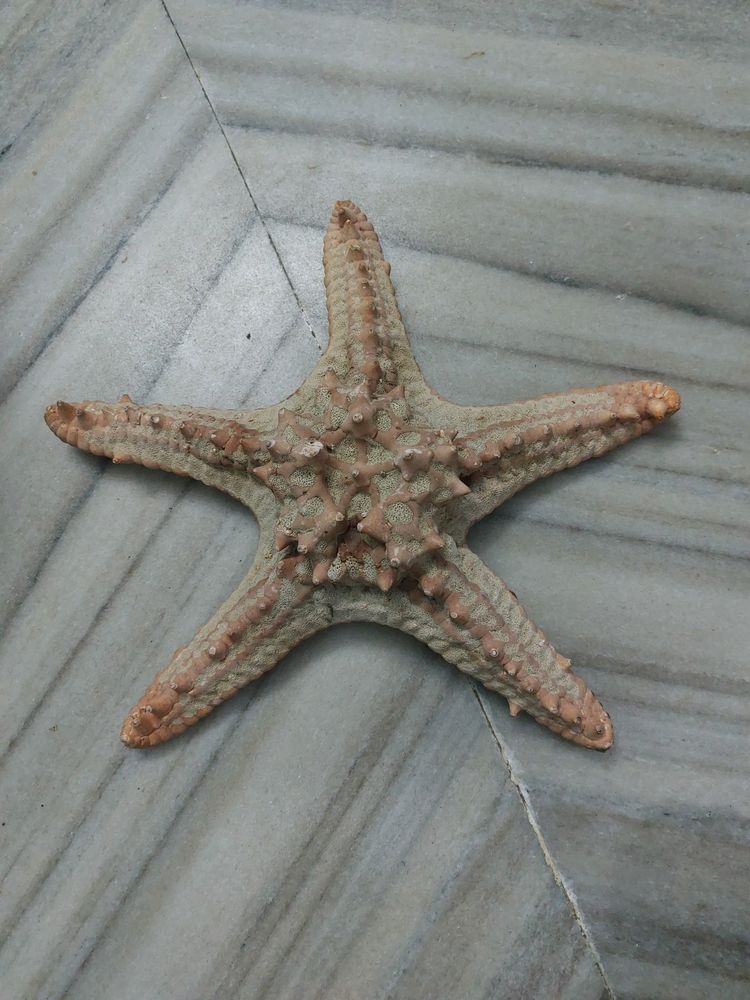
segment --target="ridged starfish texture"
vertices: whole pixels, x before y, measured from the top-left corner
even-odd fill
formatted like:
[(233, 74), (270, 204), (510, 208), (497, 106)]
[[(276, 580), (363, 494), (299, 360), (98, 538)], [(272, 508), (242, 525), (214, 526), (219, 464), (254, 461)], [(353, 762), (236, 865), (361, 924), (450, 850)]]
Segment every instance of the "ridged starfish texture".
[(511, 590), (463, 544), (469, 527), (529, 483), (603, 453), (646, 432), (680, 407), (678, 392), (658, 382), (638, 381), (574, 390), (508, 405), (468, 407), (446, 402), (427, 385), (412, 355), (377, 234), (358, 207), (346, 200), (336, 203), (325, 238), (323, 254), (329, 323), (329, 347), (316, 368), (284, 404), (251, 411), (136, 404), (126, 395), (117, 402), (58, 403), (46, 408), (45, 421), (62, 441), (117, 463), (137, 463), (191, 477), (228, 493), (254, 511), (261, 529), (256, 561), (242, 584), (187, 646), (179, 648), (126, 719), (120, 738), (130, 747), (150, 747), (176, 736), (275, 665), (301, 640), (336, 622), (356, 620), (384, 622), (418, 637), (463, 671), (508, 699), (512, 716), (523, 710), (552, 731), (581, 746), (603, 750), (613, 744), (612, 722), (598, 700), (528, 617)]

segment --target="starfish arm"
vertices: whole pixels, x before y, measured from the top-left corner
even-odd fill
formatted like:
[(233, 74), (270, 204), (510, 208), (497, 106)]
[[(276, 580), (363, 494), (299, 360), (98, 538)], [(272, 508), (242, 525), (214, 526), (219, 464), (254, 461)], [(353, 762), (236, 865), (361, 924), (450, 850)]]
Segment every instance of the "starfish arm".
[(116, 403), (89, 401), (78, 403), (58, 402), (45, 410), (45, 422), (60, 439), (84, 451), (110, 458), (116, 463), (133, 463), (191, 477), (245, 501), (250, 480), (246, 472), (268, 460), (261, 431), (244, 413), (242, 422), (233, 419), (233, 412), (185, 406), (137, 405), (126, 395)]
[(609, 716), (583, 680), (570, 671), (570, 661), (557, 652), (542, 632), (529, 618), (510, 588), (465, 547), (458, 547), (449, 558), (435, 560), (428, 571), (406, 591), (411, 612), (400, 627), (414, 634), (442, 656), (491, 690), (499, 692), (509, 700), (512, 716), (523, 710), (538, 722), (576, 744), (605, 751), (613, 744), (613, 730)]
[(321, 364), (321, 370), (333, 369), (339, 376), (355, 373), (357, 378), (366, 382), (371, 392), (386, 391), (397, 384), (403, 385), (411, 402), (429, 398), (431, 392), (424, 380), (411, 350), (390, 277), (390, 264), (384, 259), (378, 236), (365, 214), (351, 201), (338, 201), (334, 207), (324, 241), (323, 259), (329, 326), (329, 344)]
[(648, 381), (636, 381), (548, 395), (535, 400), (472, 411), (475, 427), (455, 440), (463, 473), (470, 476), (471, 493), (454, 502), (455, 520), (463, 523), (464, 529), (524, 487), (539, 479), (598, 456), (641, 435), (679, 409), (680, 397), (675, 390), (661, 383)]
[(157, 674), (144, 695), (129, 714), (122, 729), (121, 739), (127, 746), (140, 748), (157, 745), (179, 735), (245, 686), (273, 668), (287, 653), (305, 638), (326, 627), (331, 622), (331, 609), (324, 589), (313, 587), (297, 575), (300, 557), (286, 557), (262, 574), (252, 570), (245, 580), (188, 645), (177, 650), (169, 664)]

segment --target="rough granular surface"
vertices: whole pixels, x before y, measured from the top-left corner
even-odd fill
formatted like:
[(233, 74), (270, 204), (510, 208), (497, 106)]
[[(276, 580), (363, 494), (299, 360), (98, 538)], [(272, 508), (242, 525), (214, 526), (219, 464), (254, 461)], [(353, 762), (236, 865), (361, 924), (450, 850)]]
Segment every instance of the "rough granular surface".
[(461, 407), (440, 398), (424, 381), (409, 346), (378, 237), (364, 214), (350, 202), (336, 203), (324, 242), (324, 264), (329, 323), (329, 349), (301, 387), (284, 404), (253, 411), (222, 411), (185, 406), (137, 405), (126, 395), (117, 402), (57, 403), (46, 410), (46, 423), (61, 440), (97, 455), (191, 476), (240, 500), (254, 512), (262, 529), (258, 557), (243, 583), (186, 647), (179, 648), (126, 719), (121, 737), (128, 746), (149, 747), (178, 735), (243, 686), (272, 668), (301, 640), (335, 622), (357, 620), (384, 622), (418, 637), (456, 666), (507, 698), (513, 715), (522, 710), (563, 737), (585, 747), (607, 749), (614, 739), (611, 720), (589, 688), (528, 617), (511, 590), (463, 544), (470, 526), (530, 482), (597, 456), (646, 432), (680, 407), (678, 393), (659, 382), (639, 381), (569, 391), (523, 402), (483, 407)]

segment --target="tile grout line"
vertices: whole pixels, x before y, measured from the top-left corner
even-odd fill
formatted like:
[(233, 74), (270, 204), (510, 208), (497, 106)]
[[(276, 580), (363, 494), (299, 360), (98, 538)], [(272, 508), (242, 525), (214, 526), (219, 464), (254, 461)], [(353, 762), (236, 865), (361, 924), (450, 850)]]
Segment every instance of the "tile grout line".
[(528, 791), (521, 781), (515, 776), (508, 752), (504, 741), (494, 726), (486, 710), (479, 691), (474, 683), (469, 682), (482, 714), (505, 766), (510, 780), (517, 790), (526, 817), (537, 839), (546, 863), (550, 870), (556, 883), (564, 895), (603, 981), (609, 1000), (617, 1000), (612, 986), (605, 971), (603, 963), (582, 913), (575, 894), (560, 871), (552, 855), (532, 806)]
[(159, 1), (183, 51), (223, 138), (251, 202), (293, 295), (304, 321), (319, 351), (323, 353), (325, 346), (320, 341), (309, 319), (276, 244), (265, 220), (261, 213), (257, 202), (250, 188), (248, 181), (211, 100), (184, 41), (164, 0)]

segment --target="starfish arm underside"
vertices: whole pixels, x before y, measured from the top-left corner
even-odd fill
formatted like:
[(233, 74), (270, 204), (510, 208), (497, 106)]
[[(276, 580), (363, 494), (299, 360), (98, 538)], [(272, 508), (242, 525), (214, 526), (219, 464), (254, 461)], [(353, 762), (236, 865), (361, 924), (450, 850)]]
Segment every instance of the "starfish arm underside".
[(269, 671), (298, 643), (331, 624), (331, 611), (325, 589), (315, 588), (298, 577), (296, 569), (300, 561), (296, 556), (277, 561), (275, 566), (260, 577), (253, 571), (188, 645), (177, 650), (169, 664), (158, 673), (143, 696), (129, 714), (122, 728), (121, 739), (127, 746), (140, 748), (157, 745), (182, 733), (243, 687)]
[(219, 489), (245, 502), (255, 485), (246, 472), (268, 460), (268, 454), (264, 449), (262, 432), (249, 419), (235, 420), (233, 412), (186, 406), (138, 405), (124, 395), (116, 404), (90, 400), (80, 403), (58, 402), (45, 410), (45, 421), (59, 439), (84, 451), (109, 458), (115, 463), (134, 463), (187, 476)]
[(451, 514), (458, 534), (521, 489), (539, 479), (599, 456), (645, 433), (679, 409), (680, 397), (675, 390), (661, 383), (648, 381), (637, 381), (553, 394), (534, 400), (485, 409), (481, 426), (455, 440), (463, 468), (470, 476), (471, 493), (454, 502)]
[(371, 393), (379, 389), (386, 391), (397, 384), (403, 385), (412, 403), (429, 398), (431, 391), (425, 382), (413, 355), (401, 317), (390, 276), (390, 264), (385, 261), (377, 234), (364, 213), (353, 202), (339, 200), (334, 207), (324, 241), (323, 257), (329, 326), (329, 344), (321, 363), (321, 370), (332, 369), (341, 377), (353, 371), (366, 382)]

